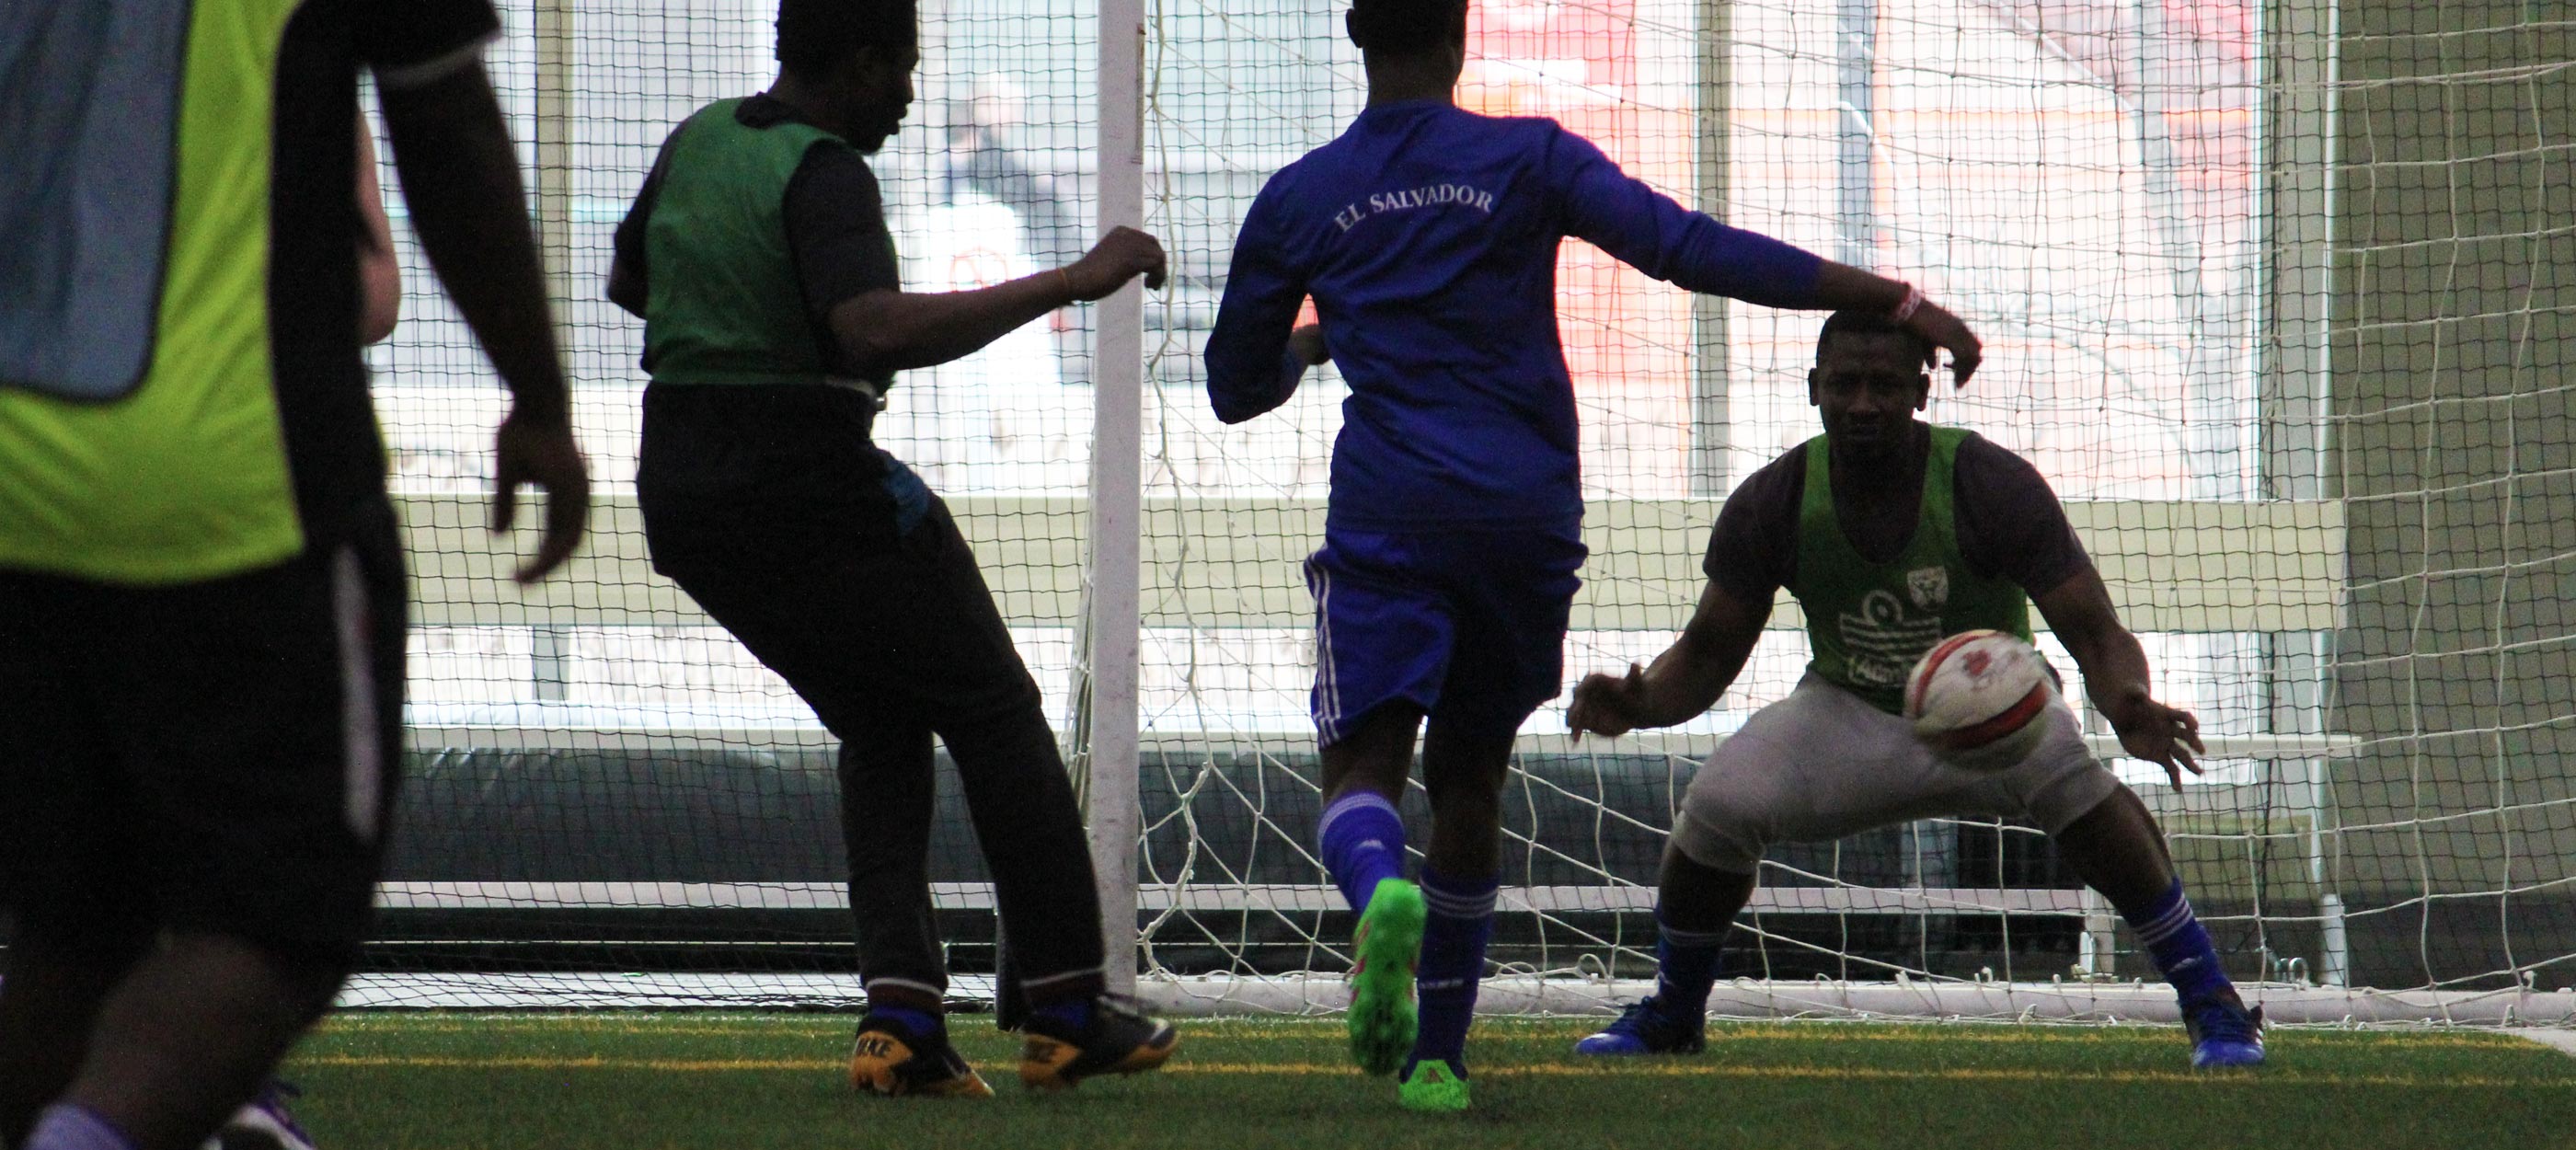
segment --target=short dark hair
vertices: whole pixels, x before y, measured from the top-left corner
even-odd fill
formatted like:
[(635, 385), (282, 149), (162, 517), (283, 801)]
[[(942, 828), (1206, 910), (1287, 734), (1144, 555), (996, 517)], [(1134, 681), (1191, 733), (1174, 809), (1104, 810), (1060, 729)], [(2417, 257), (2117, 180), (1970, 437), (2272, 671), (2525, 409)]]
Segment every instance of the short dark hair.
[(1405, 55), (1427, 52), (1465, 34), (1468, 0), (1353, 0), (1349, 23), (1354, 40), (1364, 51)]
[(895, 53), (917, 46), (917, 0), (780, 0), (776, 24), (775, 58), (785, 67), (802, 72), (823, 71), (868, 47)]
[(1839, 336), (1892, 336), (1904, 339), (1911, 347), (1916, 363), (1928, 363), (1934, 349), (1930, 341), (1912, 329), (1892, 321), (1883, 312), (1855, 309), (1844, 309), (1831, 313), (1818, 336), (1816, 358), (1821, 362), (1831, 341)]

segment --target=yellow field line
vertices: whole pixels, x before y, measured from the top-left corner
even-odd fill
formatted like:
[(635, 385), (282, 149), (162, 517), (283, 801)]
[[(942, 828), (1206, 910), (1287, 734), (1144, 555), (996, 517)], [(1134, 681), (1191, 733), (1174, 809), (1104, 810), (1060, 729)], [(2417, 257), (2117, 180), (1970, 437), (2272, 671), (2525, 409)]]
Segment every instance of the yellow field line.
[[(2012, 1045), (2081, 1044), (2164, 1044), (2174, 1041), (2175, 1026), (2107, 1026), (2093, 1030), (2023, 1031), (1999, 1023), (1952, 1031), (1862, 1023), (1831, 1023), (1808, 1028), (1710, 1029), (1708, 1043), (1799, 1041), (1945, 1043)], [(730, 1026), (636, 1024), (605, 1020), (504, 1018), (475, 1023), (420, 1025), (335, 1020), (321, 1028), (324, 1033), (477, 1034), (500, 1030), (521, 1031), (563, 1030), (628, 1036), (759, 1037), (786, 1034), (847, 1032), (853, 1021), (814, 1022), (802, 1020)], [(2499, 1035), (2319, 1030), (2288, 1032), (2298, 1040), (2315, 1038), (2352, 1043), (2370, 1042), (2392, 1047), (2518, 1050), (2525, 1046), (2519, 1039)], [(1339, 1025), (1306, 1028), (1223, 1026), (1203, 1031), (1223, 1040), (1339, 1040)], [(1514, 1023), (1487, 1036), (1510, 1040), (1516, 1031), (1540, 1028)], [(1568, 1022), (1563, 1032), (1571, 1036), (1582, 1024)]]
[[(2064, 1072), (2040, 1069), (1945, 1069), (1903, 1070), (1796, 1065), (1752, 1066), (1657, 1063), (1592, 1067), (1541, 1065), (1491, 1069), (1482, 1073), (1493, 1078), (1598, 1078), (1643, 1077), (1738, 1079), (2082, 1083), (2166, 1083), (2417, 1088), (2576, 1088), (2576, 1078), (2422, 1077), (2399, 1075), (2331, 1075), (2280, 1073), (2217, 1076), (2175, 1071)], [(816, 1059), (616, 1059), (596, 1057), (477, 1057), (320, 1055), (293, 1060), (299, 1065), (341, 1068), (404, 1068), (646, 1071), (692, 1073), (739, 1071), (823, 1072), (845, 1069), (842, 1062)], [(1350, 1067), (1339, 1065), (1175, 1062), (1163, 1072), (1190, 1075), (1269, 1076), (1358, 1076)]]

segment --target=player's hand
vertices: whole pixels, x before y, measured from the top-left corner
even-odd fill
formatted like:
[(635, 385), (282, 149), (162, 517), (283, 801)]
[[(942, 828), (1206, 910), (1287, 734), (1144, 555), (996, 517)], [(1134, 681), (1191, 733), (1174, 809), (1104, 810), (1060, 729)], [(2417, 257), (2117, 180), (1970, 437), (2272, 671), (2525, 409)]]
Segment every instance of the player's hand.
[[(1905, 326), (1937, 347), (1950, 352), (1955, 375), (1954, 386), (1963, 388), (1981, 361), (1982, 343), (1958, 317), (1938, 305), (1925, 302), (1907, 320)], [(1937, 367), (1937, 355), (1927, 358), (1926, 367)]]
[(2193, 775), (2204, 773), (2195, 756), (2207, 753), (2198, 732), (2195, 714), (2164, 705), (2140, 692), (2121, 708), (2124, 713), (2111, 717), (2124, 749), (2131, 755), (2164, 768), (2174, 786), (2181, 787), (2186, 769)]
[(570, 557), (582, 539), (589, 512), (589, 478), (586, 465), (566, 421), (526, 417), (515, 408), (501, 423), (496, 436), (495, 486), (492, 529), (496, 534), (510, 530), (516, 517), (517, 489), (522, 483), (543, 489), (547, 496), (543, 536), (536, 554), (514, 574), (517, 581), (527, 585), (543, 578)]
[(1588, 674), (1575, 689), (1566, 717), (1569, 730), (1577, 734), (1590, 733), (1613, 737), (1624, 734), (1642, 725), (1646, 691), (1642, 666), (1632, 663), (1623, 678), (1601, 673)]
[(1125, 226), (1113, 228), (1091, 251), (1063, 269), (1067, 288), (1078, 301), (1096, 301), (1113, 293), (1132, 279), (1142, 274), (1147, 290), (1159, 289), (1165, 281), (1166, 259), (1163, 247), (1153, 235)]
[(1330, 361), (1330, 353), (1325, 341), (1320, 324), (1306, 324), (1291, 331), (1288, 348), (1298, 357), (1300, 362), (1309, 367), (1321, 366)]

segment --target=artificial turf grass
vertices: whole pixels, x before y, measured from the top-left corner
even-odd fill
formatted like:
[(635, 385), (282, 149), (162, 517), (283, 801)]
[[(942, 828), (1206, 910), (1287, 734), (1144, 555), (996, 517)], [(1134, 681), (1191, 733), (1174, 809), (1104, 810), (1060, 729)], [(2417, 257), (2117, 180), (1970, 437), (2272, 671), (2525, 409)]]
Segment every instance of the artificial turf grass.
[(843, 1070), (853, 1019), (844, 1016), (596, 1013), (574, 1015), (356, 1014), (337, 1017), (298, 1050), (286, 1072), (308, 1090), (297, 1109), (324, 1148), (982, 1146), (1183, 1148), (1741, 1146), (1772, 1148), (1917, 1146), (2030, 1147), (2473, 1147), (2566, 1146), (2576, 1141), (2576, 1059), (2506, 1036), (2469, 1032), (2275, 1031), (2272, 1065), (2254, 1073), (2192, 1074), (2178, 1028), (1809, 1023), (1712, 1026), (1707, 1055), (1603, 1062), (1569, 1055), (1585, 1021), (1480, 1020), (1470, 1046), (1477, 1109), (1457, 1118), (1399, 1111), (1392, 1079), (1367, 1079), (1348, 1066), (1340, 1020), (1188, 1020), (1176, 1060), (1163, 1074), (1091, 1082), (1069, 1096), (1030, 1097), (1007, 1080), (1016, 1046), (977, 1015), (952, 1020), (959, 1047), (1002, 1091), (994, 1101), (884, 1100), (853, 1095)]

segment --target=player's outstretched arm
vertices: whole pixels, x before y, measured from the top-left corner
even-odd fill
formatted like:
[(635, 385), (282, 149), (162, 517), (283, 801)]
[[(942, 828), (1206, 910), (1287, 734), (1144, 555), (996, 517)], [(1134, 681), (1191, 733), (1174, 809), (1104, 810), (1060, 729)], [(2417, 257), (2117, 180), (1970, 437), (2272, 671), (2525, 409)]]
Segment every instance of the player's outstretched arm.
[(396, 164), (420, 243), (462, 317), (480, 341), (515, 400), (496, 437), (494, 530), (507, 530), (515, 517), (516, 487), (525, 482), (547, 491), (545, 533), (536, 555), (516, 572), (521, 583), (538, 580), (566, 560), (579, 544), (589, 513), (587, 469), (570, 429), (568, 396), (511, 140), (481, 64), (472, 63), (414, 86), (385, 85), (381, 100)]
[(1566, 715), (1571, 731), (1614, 736), (1639, 728), (1667, 727), (1689, 720), (1710, 709), (1742, 670), (1771, 613), (1771, 603), (1748, 604), (1711, 583), (1707, 585), (1693, 617), (1675, 643), (1642, 669), (1632, 664), (1623, 677), (1594, 672), (1578, 684)]
[(2202, 773), (2195, 756), (2205, 752), (2193, 713), (2166, 706), (2152, 698), (2147, 661), (2138, 640), (2119, 622), (2103, 581), (2089, 566), (2033, 600), (2075, 660), (2094, 706), (2110, 720), (2130, 755), (2163, 766), (2174, 784), (2180, 786), (2184, 772)]
[(914, 293), (885, 289), (863, 293), (834, 306), (828, 315), (833, 334), (871, 376), (950, 362), (976, 352), (1002, 336), (1069, 303), (1102, 299), (1141, 275), (1148, 290), (1163, 284), (1167, 262), (1161, 243), (1150, 234), (1123, 226), (1112, 229), (1088, 254), (1066, 266), (979, 289), (941, 293)]
[(1904, 283), (1820, 257), (1770, 237), (1732, 227), (1685, 207), (1621, 170), (1586, 139), (1562, 131), (1552, 139), (1549, 173), (1568, 233), (1588, 241), (1643, 272), (1689, 290), (1779, 308), (1875, 311), (1890, 316), (1952, 355), (1957, 384), (1964, 386), (1981, 359), (1981, 344), (1963, 322)]

